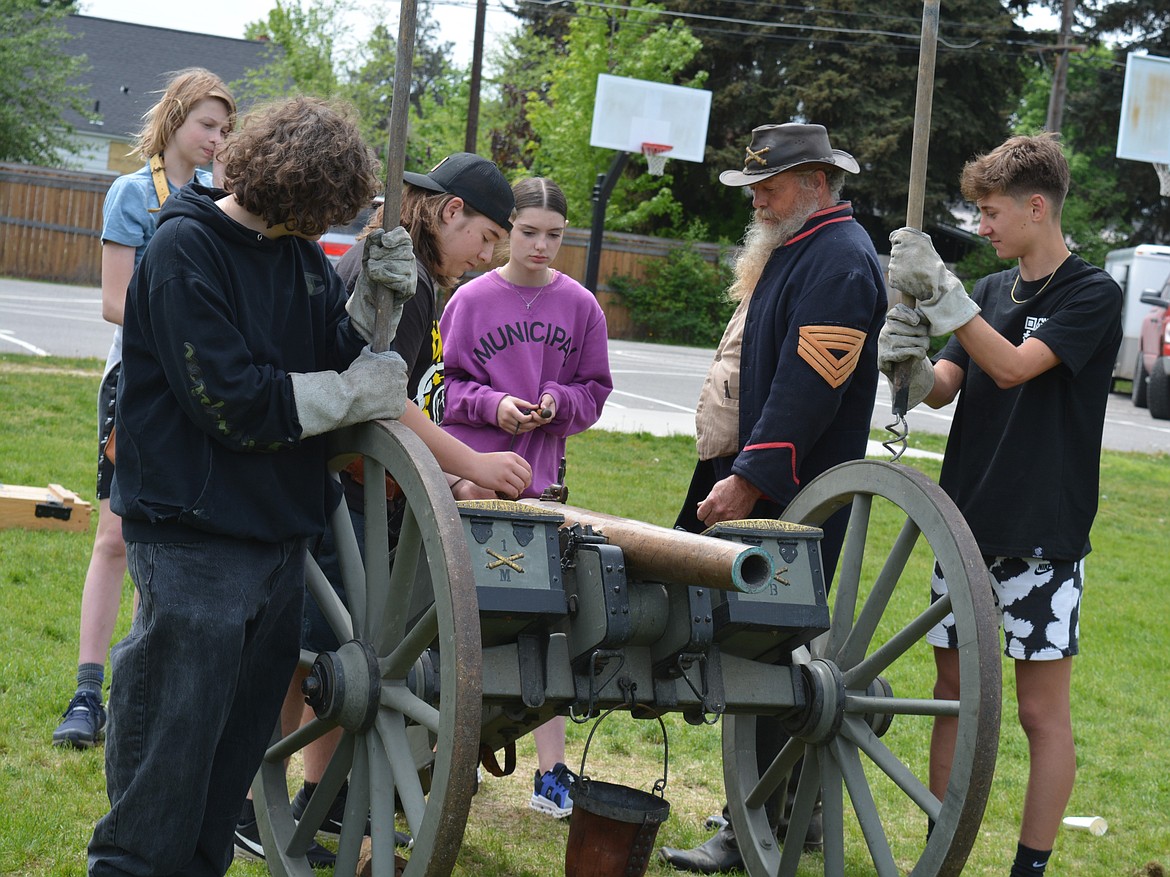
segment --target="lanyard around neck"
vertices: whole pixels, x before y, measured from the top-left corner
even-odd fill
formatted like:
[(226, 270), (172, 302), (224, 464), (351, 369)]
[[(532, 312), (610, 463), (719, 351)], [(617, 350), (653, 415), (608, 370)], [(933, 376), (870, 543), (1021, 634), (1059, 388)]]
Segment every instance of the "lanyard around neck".
[(170, 191), (169, 184), (166, 176), (161, 152), (150, 157), (149, 166), (151, 171), (152, 179), (160, 206), (156, 208), (148, 208), (148, 212), (157, 213), (168, 198)]

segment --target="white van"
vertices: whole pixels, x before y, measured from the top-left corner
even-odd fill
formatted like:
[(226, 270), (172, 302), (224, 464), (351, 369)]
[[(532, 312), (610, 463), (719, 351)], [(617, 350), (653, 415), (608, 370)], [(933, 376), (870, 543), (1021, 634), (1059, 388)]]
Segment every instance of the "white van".
[(1123, 338), (1113, 372), (1113, 381), (1131, 381), (1136, 373), (1140, 355), (1140, 337), (1143, 320), (1150, 311), (1150, 306), (1141, 302), (1142, 295), (1147, 292), (1155, 292), (1161, 289), (1170, 275), (1170, 246), (1144, 244), (1133, 247), (1111, 251), (1106, 256), (1104, 268), (1116, 281), (1124, 291), (1123, 314)]

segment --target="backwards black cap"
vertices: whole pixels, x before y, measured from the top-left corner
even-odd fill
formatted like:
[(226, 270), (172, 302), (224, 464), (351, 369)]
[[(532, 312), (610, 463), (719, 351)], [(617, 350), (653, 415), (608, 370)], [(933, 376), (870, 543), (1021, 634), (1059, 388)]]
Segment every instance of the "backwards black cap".
[(451, 194), (460, 198), (475, 210), (489, 218), (507, 231), (512, 231), (511, 216), (515, 204), (512, 190), (501, 172), (493, 162), (471, 153), (462, 152), (452, 154), (445, 158), (427, 174), (404, 172), (404, 182), (434, 192)]

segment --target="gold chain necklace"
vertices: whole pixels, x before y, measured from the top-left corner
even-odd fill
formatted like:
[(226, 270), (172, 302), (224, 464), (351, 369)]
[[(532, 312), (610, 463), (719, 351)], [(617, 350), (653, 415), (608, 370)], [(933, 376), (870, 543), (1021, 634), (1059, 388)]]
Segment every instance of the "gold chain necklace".
[(1018, 272), (1009, 295), (1014, 303), (1024, 303), (1033, 299), (1043, 293), (1063, 265), (1072, 256), (1071, 251), (1066, 257), (1050, 275), (1045, 283), (1037, 292), (1025, 299), (1020, 299), (1016, 298), (1015, 293), (1016, 288), (1020, 279), (1020, 275)]

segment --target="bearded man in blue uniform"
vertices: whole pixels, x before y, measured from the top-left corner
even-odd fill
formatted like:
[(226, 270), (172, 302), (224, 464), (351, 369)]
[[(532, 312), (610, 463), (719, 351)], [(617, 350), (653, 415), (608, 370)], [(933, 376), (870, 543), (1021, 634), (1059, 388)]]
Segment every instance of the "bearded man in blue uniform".
[[(728, 170), (719, 175), (722, 184), (750, 189), (754, 214), (746, 233), (729, 295), (738, 302), (710, 367), (696, 411), (698, 464), (676, 526), (696, 532), (725, 520), (778, 517), (804, 484), (835, 465), (865, 456), (878, 377), (877, 343), (888, 300), (876, 251), (867, 233), (854, 219), (852, 205), (839, 197), (847, 175), (859, 173), (860, 167), (851, 154), (832, 147), (823, 125), (789, 123), (754, 128), (742, 170)], [(710, 874), (744, 866), (730, 823), (695, 850), (661, 849), (661, 856), (678, 870)], [(847, 520), (840, 512), (826, 521), (822, 550), (826, 573), (831, 581)], [(760, 719), (760, 764), (770, 763), (785, 739), (774, 721)], [(806, 838), (806, 849), (822, 844), (816, 819)], [(774, 827), (783, 821), (784, 802), (776, 802)]]

